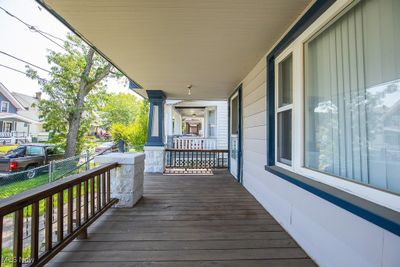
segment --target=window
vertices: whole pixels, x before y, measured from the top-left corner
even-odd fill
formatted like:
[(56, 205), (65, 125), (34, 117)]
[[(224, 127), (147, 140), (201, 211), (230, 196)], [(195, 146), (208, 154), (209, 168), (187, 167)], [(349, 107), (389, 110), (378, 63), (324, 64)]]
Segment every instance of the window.
[(13, 123), (12, 122), (8, 122), (4, 121), (3, 123), (3, 127), (2, 131), (4, 132), (8, 132), (8, 133), (12, 132), (13, 128), (12, 130)]
[(275, 142), (267, 142), (267, 170), (284, 177), (288, 175), (282, 168), (307, 178), (332, 186), (391, 209), (400, 210), (400, 49), (400, 18), (400, 0), (367, 0), (355, 1), (347, 0), (334, 3), (302, 31), (296, 32), (296, 36), (290, 44), (280, 43), (267, 58), (267, 104), (268, 138), (274, 138)]
[(39, 146), (27, 146), (26, 149), (26, 155), (31, 156), (43, 156), (44, 154), (44, 148)]
[(239, 121), (238, 123), (239, 116), (238, 114), (239, 110), (238, 94), (231, 99), (231, 134), (234, 135), (238, 134), (239, 126)]
[(1, 112), (9, 112), (9, 102), (7, 101), (1, 101)]
[[(304, 113), (304, 167), (331, 175), (353, 180), (394, 192), (400, 193), (400, 45), (400, 0), (365, 0), (356, 4), (343, 15), (309, 39), (305, 44), (304, 50), (305, 66)], [(279, 100), (285, 103), (289, 98), (288, 94), (281, 93)], [(282, 122), (282, 129), (290, 127)], [(283, 72), (284, 66), (278, 70)]]
[(277, 106), (276, 110), (277, 132), (277, 145), (276, 149), (277, 153), (277, 162), (283, 163), (287, 165), (291, 165), (292, 157), (292, 112), (293, 104), (292, 106), (293, 99), (292, 95), (293, 87), (293, 73), (292, 54), (286, 56), (282, 61), (278, 61), (277, 76), (278, 79), (277, 84)]
[(216, 137), (216, 110), (214, 109), (210, 110), (208, 110), (208, 137)]

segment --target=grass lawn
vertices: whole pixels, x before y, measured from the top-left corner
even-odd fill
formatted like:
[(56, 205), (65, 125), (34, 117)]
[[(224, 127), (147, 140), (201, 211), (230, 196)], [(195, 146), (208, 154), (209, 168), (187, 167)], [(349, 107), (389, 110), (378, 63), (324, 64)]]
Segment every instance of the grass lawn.
[(17, 147), (17, 145), (3, 145), (5, 146), (0, 146), (0, 154), (4, 154), (8, 152), (8, 151)]
[(18, 182), (16, 182), (5, 185), (0, 186), (0, 199), (3, 199), (19, 193), (30, 189), (48, 183), (48, 174), (46, 173), (41, 175), (40, 175), (32, 179), (25, 180)]

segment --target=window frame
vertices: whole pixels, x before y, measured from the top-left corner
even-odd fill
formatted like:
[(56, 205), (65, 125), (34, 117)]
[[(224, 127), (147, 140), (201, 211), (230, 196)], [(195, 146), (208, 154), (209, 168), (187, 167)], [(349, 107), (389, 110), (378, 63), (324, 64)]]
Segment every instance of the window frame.
[[(339, 0), (334, 3), (308, 26), (305, 30), (287, 44), (284, 48), (277, 52), (273, 53), (271, 58), (267, 58), (267, 64), (269, 59), (273, 61), (274, 71), (274, 75), (267, 77), (275, 79), (271, 86), (267, 88), (267, 96), (273, 94), (273, 109), (269, 108), (269, 114), (274, 116), (274, 131), (268, 133), (267, 140), (274, 141), (273, 145), (267, 148), (268, 153), (266, 169), (275, 166), (287, 170), (305, 177), (312, 180), (328, 185), (375, 203), (400, 212), (400, 194), (382, 189), (366, 184), (345, 178), (332, 175), (318, 171), (306, 168), (304, 163), (305, 157), (305, 149), (304, 145), (305, 133), (305, 128), (304, 124), (305, 120), (304, 100), (305, 80), (305, 49), (306, 43), (314, 37), (319, 32), (332, 23), (359, 2), (359, 0)], [(290, 54), (292, 55), (292, 75), (293, 79), (292, 96), (292, 165), (289, 166), (279, 162), (277, 156), (277, 119), (278, 99), (279, 68), (278, 64)], [(271, 125), (272, 121), (268, 118), (267, 125)], [(267, 104), (271, 104), (271, 100)]]
[[(294, 89), (294, 80), (293, 76), (294, 72), (293, 68), (293, 51), (291, 46), (283, 52), (276, 58), (274, 63), (275, 67), (275, 99), (274, 101), (275, 105), (274, 109), (275, 125), (275, 133), (274, 137), (275, 141), (275, 165), (289, 170), (293, 170), (292, 165), (293, 167), (293, 125), (294, 119), (293, 121), (294, 114), (293, 110), (294, 96), (293, 97)], [(289, 110), (292, 112), (291, 117), (291, 125), (292, 129), (291, 138), (291, 160), (286, 163), (279, 161), (279, 153), (278, 122), (278, 116), (279, 114)], [(282, 105), (280, 108), (279, 104), (280, 98), (279, 92), (280, 94), (280, 87), (279, 89), (280, 83), (280, 64), (290, 57), (292, 57), (292, 82), (291, 80), (292, 86), (292, 100), (291, 104)]]
[[(206, 128), (207, 126), (207, 132), (206, 134), (207, 138), (217, 138), (217, 107), (211, 106), (213, 107), (208, 107), (206, 108), (207, 118), (207, 123)], [(210, 112), (215, 112), (214, 117), (215, 115), (215, 124), (214, 122), (213, 126), (215, 130), (215, 135), (209, 135), (210, 125), (209, 120), (210, 116)]]
[[(229, 128), (229, 135), (234, 137), (239, 136), (239, 98), (239, 94), (240, 93), (236, 92), (230, 97), (229, 102), (229, 114), (230, 112), (229, 123), (230, 127)], [(235, 133), (232, 132), (233, 128), (233, 116), (232, 118), (233, 110), (233, 106), (231, 103), (233, 99), (235, 99), (236, 97), (236, 104), (237, 108), (236, 113), (236, 119), (237, 121), (235, 126), (237, 128)]]
[[(9, 113), (10, 107), (10, 102), (8, 101), (2, 100), (0, 106), (0, 112), (2, 112)], [(6, 104), (7, 106), (6, 111), (3, 111), (3, 105)]]

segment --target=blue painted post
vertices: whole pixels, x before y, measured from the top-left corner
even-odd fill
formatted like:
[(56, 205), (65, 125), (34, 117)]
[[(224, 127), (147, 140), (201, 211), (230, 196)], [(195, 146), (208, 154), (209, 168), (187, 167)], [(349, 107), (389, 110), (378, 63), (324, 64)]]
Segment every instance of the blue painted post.
[(163, 91), (159, 90), (147, 90), (148, 99), (150, 103), (150, 107), (147, 138), (144, 150), (146, 155), (145, 164), (145, 172), (164, 172), (164, 154), (165, 150), (164, 135), (164, 106), (166, 97)]
[(159, 90), (147, 90), (148, 98), (150, 105), (147, 140), (145, 146), (164, 146), (164, 113), (165, 95), (163, 91)]

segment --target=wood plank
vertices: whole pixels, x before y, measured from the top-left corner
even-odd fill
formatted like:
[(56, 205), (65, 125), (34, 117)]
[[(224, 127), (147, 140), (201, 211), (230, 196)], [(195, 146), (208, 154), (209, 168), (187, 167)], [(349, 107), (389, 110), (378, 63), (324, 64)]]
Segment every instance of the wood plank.
[[(73, 229), (73, 192), (73, 188), (71, 187), (72, 188), (68, 188), (67, 193), (68, 191), (68, 200), (67, 217), (67, 233), (70, 234), (72, 233)], [(76, 209), (78, 209), (77, 207)]]
[(228, 174), (219, 173), (213, 176), (165, 176), (154, 174), (145, 176), (144, 197), (133, 209), (113, 209), (108, 211), (88, 229), (89, 236), (87, 240), (74, 241), (67, 247), (51, 262), (50, 266), (108, 266), (112, 265), (123, 266), (214, 266), (316, 266), (313, 262), (289, 235), (255, 199)]
[(64, 235), (64, 213), (63, 194), (64, 196), (63, 191), (60, 191), (57, 195), (57, 241), (60, 242), (63, 240)]
[(22, 256), (23, 240), (23, 211), (24, 210), (20, 209), (14, 212), (14, 231), (13, 248), (14, 262), (13, 266), (15, 267), (22, 266), (22, 260), (23, 254)]
[(236, 219), (224, 220), (185, 220), (177, 221), (179, 220), (169, 221), (163, 221), (159, 220), (155, 221), (148, 221), (144, 220), (140, 221), (132, 221), (126, 220), (126, 217), (122, 218), (122, 219), (111, 216), (105, 217), (103, 217), (96, 221), (95, 225), (99, 224), (100, 225), (105, 225), (109, 223), (116, 222), (124, 222), (128, 224), (134, 224), (134, 227), (152, 226), (156, 226), (161, 228), (165, 227), (174, 226), (194, 226), (205, 227), (217, 225), (223, 225), (227, 227), (238, 225), (250, 225), (248, 226), (260, 225), (277, 224), (274, 219), (266, 219), (268, 220), (263, 219), (245, 220), (241, 219), (241, 220)]
[(223, 249), (243, 249), (283, 247), (299, 247), (293, 240), (260, 240), (246, 239), (239, 242), (236, 240), (222, 240), (184, 241), (180, 240), (176, 241), (167, 240), (161, 241), (160, 240), (154, 241), (137, 241), (133, 242), (127, 241), (97, 242), (93, 242), (89, 240), (89, 242), (75, 241), (63, 251), (90, 251), (94, 250), (101, 251), (128, 251), (165, 250), (180, 250)]
[(107, 234), (97, 233), (92, 233), (90, 237), (90, 241), (100, 241), (104, 242), (109, 241), (129, 241), (152, 240), (231, 240), (254, 239), (254, 240), (261, 239), (290, 239), (291, 237), (285, 232), (237, 232), (233, 234), (224, 232), (204, 233), (174, 233), (162, 232), (160, 233), (136, 233), (133, 235), (129, 235), (125, 233), (122, 234), (118, 233)]
[(31, 221), (31, 258), (33, 262), (37, 262), (39, 253), (39, 202), (36, 202), (32, 204)]
[(152, 226), (146, 226), (136, 227), (136, 223), (118, 222), (111, 222), (106, 224), (102, 223), (92, 227), (89, 231), (91, 232), (108, 234), (117, 233), (137, 234), (142, 233), (160, 233), (164, 232), (173, 233), (203, 233), (222, 232), (227, 233), (250, 232), (275, 232), (284, 231), (280, 225), (276, 224), (250, 225), (241, 225), (231, 226), (227, 227), (226, 225), (208, 226), (210, 225), (198, 226), (172, 226), (168, 227)]
[[(112, 262), (116, 259), (123, 259), (127, 261), (164, 261), (185, 260), (189, 261), (200, 260), (232, 260), (255, 259), (284, 259), (293, 258), (298, 259), (307, 258), (307, 255), (299, 248), (269, 248), (265, 249), (241, 249), (219, 250), (190, 250), (190, 253), (178, 250), (162, 251), (158, 251), (154, 250), (150, 251), (86, 251), (64, 252), (60, 252), (60, 258), (65, 257), (69, 258), (68, 261), (76, 262), (87, 261), (93, 261)], [(58, 257), (53, 260), (57, 261)]]
[(82, 185), (80, 182), (76, 187), (76, 199), (75, 197), (76, 205), (75, 203), (76, 211), (76, 215), (75, 219), (76, 223), (76, 227), (79, 227), (81, 224), (81, 209), (82, 211), (81, 198), (82, 194), (81, 189)]
[[(317, 266), (311, 259), (275, 259), (273, 260), (239, 260), (209, 261), (164, 261), (160, 262), (152, 261), (138, 262), (118, 261), (118, 267), (130, 267), (134, 264), (135, 267), (203, 267), (215, 266), (224, 267), (241, 267), (246, 266), (259, 267), (263, 267), (267, 266), (272, 267), (304, 267)], [(111, 262), (59, 262), (50, 264), (49, 266), (56, 267), (60, 266), (67, 267), (109, 267)]]
[(45, 246), (46, 252), (51, 250), (52, 246), (52, 238), (53, 232), (52, 228), (53, 222), (52, 216), (53, 214), (53, 196), (51, 196), (46, 198), (45, 203), (46, 207), (45, 212)]
[(270, 215), (265, 214), (245, 215), (186, 215), (168, 216), (146, 215), (139, 216), (125, 215), (114, 214), (110, 215), (111, 214), (106, 214), (102, 217), (112, 217), (117, 220), (136, 221), (150, 221), (154, 220), (167, 221), (184, 221), (207, 220), (234, 220), (232, 219), (241, 220), (264, 219), (273, 219)]
[(252, 215), (256, 215), (269, 216), (262, 210), (248, 210), (244, 209), (238, 210), (196, 210), (172, 211), (168, 210), (154, 211), (147, 211), (125, 210), (121, 210), (123, 209), (113, 212), (113, 215), (121, 215), (144, 216), (163, 216), (196, 215), (222, 215), (220, 216), (229, 215), (246, 215), (250, 216)]

